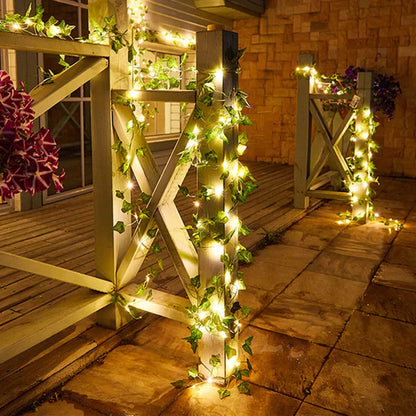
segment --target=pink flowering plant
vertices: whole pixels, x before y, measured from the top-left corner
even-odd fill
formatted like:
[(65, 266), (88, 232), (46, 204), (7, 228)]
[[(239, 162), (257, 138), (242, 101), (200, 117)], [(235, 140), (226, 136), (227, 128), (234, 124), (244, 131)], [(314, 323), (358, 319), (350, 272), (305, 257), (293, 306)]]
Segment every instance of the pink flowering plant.
[(28, 192), (32, 195), (36, 192), (41, 192), (47, 189), (53, 181), (57, 192), (63, 189), (62, 182), (66, 172), (58, 173), (58, 148), (55, 141), (51, 136), (50, 130), (42, 128), (37, 132), (33, 132), (34, 112), (32, 108), (33, 99), (25, 91), (22, 83), (19, 84), (20, 88), (16, 90), (6, 71), (0, 70), (0, 194), (3, 199), (9, 199), (21, 192)]

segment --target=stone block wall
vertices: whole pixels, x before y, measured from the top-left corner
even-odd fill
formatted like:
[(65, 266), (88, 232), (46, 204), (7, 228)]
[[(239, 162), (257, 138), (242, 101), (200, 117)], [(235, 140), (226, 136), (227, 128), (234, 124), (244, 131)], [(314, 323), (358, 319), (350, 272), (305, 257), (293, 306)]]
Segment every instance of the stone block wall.
[(375, 139), (383, 148), (375, 157), (378, 174), (400, 176), (416, 177), (416, 0), (267, 0), (265, 14), (258, 18), (236, 21), (233, 29), (239, 33), (240, 48), (247, 48), (247, 53), (241, 62), (242, 70), (240, 81), (241, 88), (249, 94), (249, 100), (252, 107), (248, 112), (255, 125), (247, 129), (252, 144), (247, 149), (246, 159), (294, 164), (295, 145), (296, 103), (296, 81), (292, 75), (296, 67), (299, 53), (310, 52), (314, 53), (319, 72), (329, 75), (335, 72), (343, 73), (349, 64), (391, 75), (400, 81), (403, 93), (396, 101), (396, 111), (392, 122), (383, 117), (379, 118), (380, 126), (377, 130)]

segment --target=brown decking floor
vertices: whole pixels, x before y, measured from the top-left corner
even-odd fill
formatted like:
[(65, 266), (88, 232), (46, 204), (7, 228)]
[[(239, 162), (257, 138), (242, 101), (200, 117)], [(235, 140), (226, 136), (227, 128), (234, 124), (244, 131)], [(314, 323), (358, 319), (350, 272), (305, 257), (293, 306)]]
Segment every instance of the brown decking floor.
[[(0, 365), (0, 415), (11, 415), (23, 406), (29, 404), (43, 392), (55, 387), (97, 358), (148, 324), (156, 317), (147, 315), (142, 320), (127, 325), (122, 331), (115, 332), (94, 325), (94, 316), (84, 320), (12, 359)], [(0, 217), (1, 250), (35, 259), (91, 275), (95, 274), (93, 227), (94, 223), (92, 194), (85, 194), (46, 206), (34, 211), (10, 214)], [(293, 167), (262, 163), (247, 163), (258, 182), (260, 188), (240, 210), (241, 219), (255, 232), (244, 239), (242, 243), (252, 248), (260, 239), (264, 228), (268, 230), (280, 229), (305, 214), (299, 210), (293, 210)], [(49, 304), (72, 296), (81, 290), (75, 286), (50, 279), (6, 268), (0, 268), (0, 331), (12, 327), (29, 316), (35, 319), (38, 312), (47, 309)], [(155, 280), (153, 287), (176, 294), (181, 293), (183, 289), (168, 256), (167, 250), (163, 250), (165, 270)], [(190, 199), (178, 195), (176, 202), (186, 224), (190, 222), (194, 208)], [(156, 259), (149, 257), (138, 276), (137, 282), (141, 281), (145, 272)], [(191, 171), (184, 182), (192, 191), (195, 187), (195, 173)]]

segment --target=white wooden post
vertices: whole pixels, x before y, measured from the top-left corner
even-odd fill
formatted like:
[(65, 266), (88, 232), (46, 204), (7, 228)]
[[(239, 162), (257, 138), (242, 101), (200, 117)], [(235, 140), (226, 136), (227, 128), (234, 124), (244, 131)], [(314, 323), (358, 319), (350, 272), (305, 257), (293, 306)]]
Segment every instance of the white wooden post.
[[(231, 101), (227, 102), (232, 92), (237, 90), (238, 84), (235, 58), (238, 52), (238, 37), (237, 33), (221, 30), (210, 31), (197, 33), (197, 58), (198, 84), (210, 74), (219, 74), (214, 80), (216, 91), (212, 107), (203, 106), (197, 101), (197, 105), (204, 109), (204, 119), (209, 119), (222, 105), (224, 101), (226, 105), (231, 105)], [(199, 217), (211, 218), (216, 216), (219, 210), (227, 213), (231, 207), (231, 199), (228, 187), (229, 179), (225, 180), (220, 179), (224, 162), (231, 159), (237, 145), (237, 128), (226, 129), (227, 143), (218, 138), (210, 141), (209, 146), (201, 142), (201, 154), (214, 149), (218, 156), (217, 166), (210, 165), (197, 168), (198, 189), (204, 186), (214, 189), (223, 188), (223, 193), (219, 197), (214, 196), (209, 201), (200, 201)], [(214, 241), (203, 242), (203, 247), (198, 249), (199, 263), (199, 272), (201, 283), (201, 292), (209, 285), (214, 275), (225, 273), (224, 265), (221, 261), (221, 254), (228, 253), (231, 259), (235, 258), (238, 242), (238, 232), (236, 232), (228, 243), (222, 246)], [(222, 365), (213, 376), (224, 378), (228, 377), (233, 368), (226, 359), (225, 350), (226, 345), (236, 348), (237, 339), (225, 339), (218, 335), (211, 335), (205, 333), (198, 349), (201, 362), (207, 365), (212, 355), (220, 355)], [(236, 212), (228, 214), (230, 218), (227, 224), (216, 224), (212, 231), (226, 235), (231, 229), (232, 219)], [(226, 315), (230, 299), (225, 298), (211, 302), (218, 302), (216, 310)], [(228, 284), (232, 284), (236, 278), (237, 270), (235, 270)], [(206, 368), (201, 365), (200, 372), (210, 377)]]
[(371, 72), (358, 72), (357, 88), (357, 92), (360, 97), (360, 102), (356, 119), (354, 155), (356, 159), (362, 159), (361, 163), (357, 163), (358, 169), (353, 170), (353, 179), (360, 177), (360, 181), (353, 180), (350, 190), (352, 193), (352, 216), (361, 219), (365, 222), (368, 216), (368, 211), (369, 179), (369, 164), (371, 161), (369, 143), (371, 139), (371, 131), (367, 122), (371, 112), (372, 88), (373, 76)]
[[(296, 138), (294, 174), (295, 191), (294, 200), (294, 208), (304, 209), (309, 206), (309, 198), (306, 194), (307, 190), (307, 179), (310, 173), (311, 129), (310, 102), (309, 95), (312, 91), (313, 83), (313, 78), (309, 76), (309, 72), (305, 72), (305, 76), (298, 77), (297, 98)], [(311, 54), (302, 54), (299, 56), (298, 67), (303, 68), (307, 66), (312, 67), (315, 57)]]
[[(112, 281), (117, 288), (116, 272), (117, 267), (128, 246), (131, 236), (130, 228), (121, 235), (111, 229), (118, 220), (130, 223), (130, 215), (121, 213), (121, 199), (114, 197), (117, 189), (125, 191), (125, 197), (129, 198), (127, 183), (129, 178), (121, 173), (118, 169), (121, 163), (112, 147), (114, 139), (111, 110), (111, 89), (130, 89), (130, 80), (128, 73), (127, 48), (123, 48), (117, 54), (112, 51), (109, 60), (109, 67), (91, 81), (91, 112), (93, 175), (94, 196), (96, 269), (98, 277)], [(127, 4), (126, 0), (89, 0), (89, 21), (93, 20), (104, 27), (104, 17), (115, 15), (118, 29), (122, 32), (128, 29), (128, 23)], [(115, 329), (119, 328), (128, 318), (128, 314), (117, 305), (111, 305), (97, 313), (97, 319), (100, 324)]]

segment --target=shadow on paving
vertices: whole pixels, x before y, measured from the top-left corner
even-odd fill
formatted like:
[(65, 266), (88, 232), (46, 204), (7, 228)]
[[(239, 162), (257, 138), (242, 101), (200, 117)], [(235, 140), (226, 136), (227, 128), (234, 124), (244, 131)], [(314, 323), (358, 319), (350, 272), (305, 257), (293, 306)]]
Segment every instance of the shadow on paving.
[(335, 202), (328, 202), (286, 231), (280, 244), (269, 246), (257, 253), (254, 264), (244, 268), (247, 290), (240, 295), (241, 303), (253, 305), (252, 315), (244, 322), (242, 338), (253, 335), (253, 371), (250, 378), (252, 395), (240, 395), (234, 387), (230, 397), (220, 401), (215, 385), (203, 384), (187, 389), (174, 389), (170, 383), (185, 376), (188, 367), (195, 365), (197, 359), (182, 338), (188, 335), (186, 325), (161, 318), (141, 331), (130, 344), (117, 347), (102, 361), (91, 366), (72, 379), (62, 389), (62, 399), (54, 403), (45, 403), (36, 411), (38, 416), (160, 415), (255, 416), (328, 416), (333, 415), (368, 416), (382, 415), (409, 416), (416, 414), (416, 277), (416, 181), (386, 178), (375, 208), (383, 215), (405, 221), (405, 230), (391, 232), (381, 223), (369, 223), (365, 225), (338, 225), (336, 213), (346, 208)]

